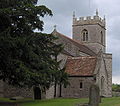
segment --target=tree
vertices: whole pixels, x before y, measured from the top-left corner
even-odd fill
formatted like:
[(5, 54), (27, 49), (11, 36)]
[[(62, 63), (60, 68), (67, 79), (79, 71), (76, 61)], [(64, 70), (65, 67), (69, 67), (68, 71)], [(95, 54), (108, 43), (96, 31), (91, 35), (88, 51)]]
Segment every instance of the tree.
[(61, 69), (60, 72), (60, 77), (59, 84), (60, 88), (59, 97), (62, 97), (61, 93), (62, 91), (62, 86), (63, 84), (64, 88), (68, 87), (66, 86), (71, 84), (69, 83), (68, 79), (68, 75), (65, 71), (65, 67)]
[(120, 85), (118, 84), (112, 84), (112, 91), (116, 92), (120, 92)]
[(55, 70), (56, 68), (54, 79), (54, 97), (56, 97), (56, 89), (58, 82), (59, 84), (60, 76), (60, 66), (59, 68), (61, 61), (57, 61), (59, 60), (57, 58), (59, 54), (63, 49), (62, 45), (55, 45), (54, 48), (54, 52), (55, 50), (54, 55), (54, 60), (56, 61)]
[(58, 84), (60, 87), (60, 91), (59, 95), (60, 93), (59, 97), (61, 97), (61, 94), (62, 86), (63, 84), (65, 88), (69, 83), (68, 80), (68, 75), (65, 71), (65, 67), (60, 67), (60, 65), (62, 61), (63, 60), (58, 60), (58, 57), (64, 48), (62, 44), (61, 44), (56, 45), (55, 43), (54, 49), (55, 53), (54, 51), (54, 58), (56, 62), (55, 69), (56, 69), (54, 77), (54, 97), (56, 97), (56, 88)]
[(36, 44), (32, 42), (36, 42), (37, 39), (35, 38), (41, 38), (43, 39), (39, 42), (42, 43), (44, 39), (50, 41), (51, 38), (45, 36), (46, 35), (44, 34), (38, 34), (40, 35), (42, 35), (45, 37), (38, 36), (38, 35), (37, 33), (35, 36), (34, 30), (37, 29), (42, 31), (43, 29), (43, 21), (39, 19), (40, 16), (43, 17), (46, 15), (50, 15), (51, 17), (52, 13), (51, 10), (50, 10), (44, 6), (36, 6), (37, 0), (11, 0), (1, 0), (0, 3), (0, 48), (0, 79), (9, 83), (10, 84), (18, 86), (22, 86), (27, 85), (32, 76), (36, 76), (33, 74), (36, 74), (31, 67), (33, 66), (30, 64), (32, 60), (39, 62), (41, 62), (36, 60), (36, 56), (40, 56), (33, 50), (37, 48), (37, 46), (35, 47), (32, 46)]
[(57, 68), (58, 66), (58, 62), (53, 58), (57, 56), (56, 55), (55, 53), (59, 51), (58, 50), (53, 48), (57, 46), (61, 51), (61, 45), (54, 44), (54, 40), (56, 40), (56, 37), (50, 34), (36, 33), (33, 31), (37, 29), (41, 31), (43, 30), (43, 26), (44, 22), (40, 18), (43, 17), (47, 15), (52, 16), (52, 11), (46, 7), (42, 5), (43, 6), (37, 6), (37, 0), (1, 0), (0, 3), (0, 64), (0, 80), (2, 80), (12, 85), (21, 87), (25, 86), (30, 87), (39, 85), (43, 90), (50, 87), (50, 86), (55, 80), (56, 73), (61, 71)]

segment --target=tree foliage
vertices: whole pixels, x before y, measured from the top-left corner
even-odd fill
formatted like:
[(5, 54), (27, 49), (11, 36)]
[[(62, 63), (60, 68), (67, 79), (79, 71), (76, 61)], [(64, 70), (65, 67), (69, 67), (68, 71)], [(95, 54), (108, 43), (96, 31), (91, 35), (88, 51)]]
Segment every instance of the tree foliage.
[(120, 92), (120, 85), (118, 84), (112, 84), (112, 91), (119, 92)]
[(15, 86), (19, 86), (21, 87), (26, 86), (30, 86), (28, 87), (39, 85), (44, 89), (49, 87), (55, 80), (57, 73), (61, 73), (61, 70), (57, 67), (59, 67), (60, 62), (57, 62), (55, 58), (62, 50), (62, 46), (54, 43), (54, 40), (56, 40), (56, 37), (50, 34), (39, 33), (35, 33), (34, 30), (38, 30), (42, 31), (44, 23), (41, 19), (41, 17), (43, 17), (47, 15), (52, 16), (52, 11), (45, 6), (43, 5), (39, 6), (35, 5), (37, 4), (37, 0), (0, 0), (0, 79), (6, 82)]

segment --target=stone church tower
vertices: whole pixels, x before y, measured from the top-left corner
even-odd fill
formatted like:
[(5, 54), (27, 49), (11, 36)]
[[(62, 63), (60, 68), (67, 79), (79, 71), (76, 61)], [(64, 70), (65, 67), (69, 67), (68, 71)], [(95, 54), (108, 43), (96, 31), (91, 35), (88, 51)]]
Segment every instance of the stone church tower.
[(78, 41), (78, 42), (82, 43), (87, 46), (96, 53), (98, 53), (100, 49), (103, 51), (104, 54), (106, 50), (106, 33), (105, 22), (105, 18), (103, 19), (98, 16), (98, 11), (96, 11), (96, 15), (92, 17), (91, 16), (85, 17), (80, 17), (78, 20), (75, 16), (75, 14), (73, 14), (73, 39)]
[(112, 54), (106, 53), (106, 23), (105, 16), (103, 20), (98, 14), (98, 12), (96, 9), (96, 13), (95, 16), (91, 17), (91, 16), (84, 17), (80, 17), (78, 20), (75, 16), (75, 12), (73, 15), (73, 26), (72, 24), (73, 30), (73, 40), (76, 40), (77, 42), (82, 44), (86, 46), (96, 53), (97, 57), (97, 62), (98, 62), (96, 66), (96, 70), (94, 74), (96, 74), (96, 83), (98, 84), (101, 91), (101, 96), (110, 97), (112, 94), (112, 88), (111, 90), (112, 82)]

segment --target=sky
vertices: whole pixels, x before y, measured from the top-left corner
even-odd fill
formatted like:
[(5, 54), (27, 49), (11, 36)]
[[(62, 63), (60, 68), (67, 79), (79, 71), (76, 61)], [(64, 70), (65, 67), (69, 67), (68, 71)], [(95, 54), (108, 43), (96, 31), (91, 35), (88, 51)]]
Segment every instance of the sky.
[(45, 23), (44, 26), (44, 31), (42, 31), (46, 33), (50, 33), (53, 31), (54, 27), (54, 25), (57, 25), (57, 31), (63, 34), (69, 36), (67, 37), (72, 37), (72, 21), (73, 11), (75, 11), (76, 17), (88, 16), (92, 16), (96, 14), (95, 13), (96, 9), (98, 9), (100, 18), (101, 16), (103, 19), (105, 15), (106, 19), (106, 27), (107, 31), (106, 35), (107, 39), (107, 51), (108, 53), (112, 53), (113, 63), (112, 69), (113, 73), (113, 83), (117, 83), (120, 84), (120, 55), (119, 57), (120, 51), (120, 0), (39, 0), (38, 3), (38, 5), (44, 5), (51, 9), (53, 13), (53, 16), (51, 17), (48, 16), (43, 19)]

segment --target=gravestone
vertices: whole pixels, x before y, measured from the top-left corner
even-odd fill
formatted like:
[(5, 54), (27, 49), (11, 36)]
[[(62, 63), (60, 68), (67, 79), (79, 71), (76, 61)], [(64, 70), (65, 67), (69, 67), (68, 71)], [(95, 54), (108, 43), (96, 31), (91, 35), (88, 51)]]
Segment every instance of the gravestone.
[(11, 97), (10, 100), (20, 100), (24, 99), (24, 97), (18, 96), (14, 97)]
[(100, 100), (100, 92), (99, 88), (96, 84), (92, 84), (94, 85), (91, 85), (90, 89), (89, 98), (89, 106), (99, 106)]

